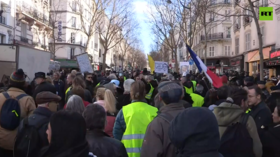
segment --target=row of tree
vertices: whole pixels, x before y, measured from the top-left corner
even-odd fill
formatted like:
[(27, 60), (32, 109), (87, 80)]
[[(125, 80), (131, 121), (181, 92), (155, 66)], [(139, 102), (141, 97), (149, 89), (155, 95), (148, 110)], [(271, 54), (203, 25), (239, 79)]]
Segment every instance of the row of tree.
[[(67, 4), (66, 5), (64, 0), (52, 0), (50, 15), (50, 22), (53, 29), (51, 37), (52, 39), (52, 43), (50, 48), (51, 52), (55, 54), (62, 46), (58, 46), (59, 38), (57, 31), (58, 22), (62, 19), (67, 17), (63, 14), (63, 8), (67, 5), (67, 8), (71, 8), (74, 14), (78, 15), (77, 22), (79, 25), (76, 31), (84, 34), (87, 38), (84, 46), (85, 48), (85, 52), (89, 52), (92, 48), (91, 44), (93, 39), (100, 41), (100, 46), (101, 44), (104, 50), (102, 54), (102, 61), (103, 65), (106, 65), (106, 57), (109, 51), (118, 52), (118, 54), (114, 54), (114, 58), (119, 58), (123, 67), (127, 54), (128, 53), (136, 53), (142, 55), (143, 52), (135, 46), (139, 44), (136, 34), (137, 34), (138, 23), (134, 20), (133, 16), (133, 11), (131, 5), (132, 4), (130, 0), (74, 0)], [(102, 71), (105, 71), (106, 66), (101, 66), (103, 67)], [(70, 20), (65, 22), (71, 22)]]
[[(187, 44), (191, 47), (193, 46), (195, 35), (199, 31), (203, 30), (205, 38), (204, 41), (204, 61), (206, 65), (207, 59), (207, 40), (208, 34), (212, 28), (216, 26), (220, 23), (229, 18), (236, 19), (236, 17), (250, 18), (254, 20), (255, 25), (257, 29), (258, 40), (259, 44), (260, 66), (260, 78), (263, 78), (263, 50), (262, 52), (263, 47), (262, 34), (260, 29), (259, 18), (259, 7), (264, 6), (262, 7), (268, 6), (272, 4), (280, 7), (280, 2), (277, 2), (277, 0), (224, 0), (218, 3), (217, 0), (151, 0), (151, 9), (150, 13), (151, 17), (150, 22), (152, 26), (152, 30), (156, 37), (155, 45), (151, 53), (153, 57), (161, 58), (161, 60), (165, 60), (161, 57), (162, 55), (162, 47), (167, 47), (167, 51), (171, 53), (171, 57), (175, 60), (175, 65), (177, 73), (179, 71), (178, 66), (177, 54), (178, 48)], [(229, 7), (234, 9), (226, 14), (222, 13), (223, 5), (216, 5), (214, 4), (219, 3), (228, 4), (235, 7)], [(232, 23), (232, 27), (235, 27), (234, 23)], [(207, 20), (211, 18), (214, 20)], [(168, 54), (163, 56), (169, 56)]]

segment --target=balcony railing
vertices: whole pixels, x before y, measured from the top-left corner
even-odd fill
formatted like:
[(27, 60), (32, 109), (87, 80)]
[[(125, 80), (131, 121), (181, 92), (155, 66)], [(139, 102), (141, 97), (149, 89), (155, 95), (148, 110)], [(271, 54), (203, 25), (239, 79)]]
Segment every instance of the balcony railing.
[(5, 17), (1, 16), (0, 17), (0, 23), (5, 24), (6, 24), (6, 20)]
[[(219, 33), (208, 34), (207, 39), (208, 40), (218, 40), (227, 39), (228, 37), (228, 35), (231, 36), (229, 34), (227, 35), (225, 36), (223, 35), (225, 34), (221, 32)], [(201, 35), (201, 41), (207, 40), (206, 39), (205, 35)]]
[(24, 37), (20, 37), (20, 41), (25, 43), (29, 43), (28, 40), (28, 38)]
[(240, 28), (240, 24), (236, 23), (234, 25), (234, 30), (235, 32), (239, 30)]
[(223, 5), (225, 5), (223, 4), (228, 5), (232, 3), (228, 0), (223, 0), (225, 1), (221, 1), (217, 2), (213, 1), (212, 0), (211, 5), (219, 5), (219, 4)]
[(47, 25), (51, 25), (50, 24), (48, 17), (42, 13), (38, 11), (39, 10), (35, 8), (31, 6), (30, 6), (24, 2), (23, 3), (22, 8), (22, 12), (25, 13), (30, 16), (37, 20), (42, 22), (43, 23)]

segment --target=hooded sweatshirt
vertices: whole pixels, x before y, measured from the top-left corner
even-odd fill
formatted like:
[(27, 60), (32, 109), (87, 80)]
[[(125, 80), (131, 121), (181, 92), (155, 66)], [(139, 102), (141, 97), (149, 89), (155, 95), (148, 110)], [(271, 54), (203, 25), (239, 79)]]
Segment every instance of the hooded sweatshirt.
[[(222, 103), (214, 109), (214, 112), (213, 112), (218, 122), (219, 128), (220, 137), (222, 137), (227, 128), (227, 127), (224, 126), (228, 126), (234, 123), (239, 122), (242, 116), (243, 113), (244, 115), (244, 110), (239, 106), (229, 102), (233, 102), (234, 101), (230, 98), (227, 98), (227, 101)], [(253, 150), (256, 157), (261, 157), (262, 155), (262, 145), (259, 137), (254, 119), (250, 116), (248, 119), (247, 124), (247, 129), (250, 135), (253, 140)]]
[(216, 119), (212, 112), (206, 108), (187, 108), (181, 113), (173, 120), (169, 129), (169, 135), (171, 142), (178, 150), (181, 157), (223, 157), (218, 151), (220, 144), (219, 132), (218, 128), (218, 124)]

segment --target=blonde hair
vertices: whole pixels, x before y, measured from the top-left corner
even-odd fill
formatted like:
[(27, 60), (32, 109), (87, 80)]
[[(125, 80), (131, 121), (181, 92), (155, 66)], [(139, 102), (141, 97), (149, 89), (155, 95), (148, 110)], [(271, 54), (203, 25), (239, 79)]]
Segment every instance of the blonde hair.
[(276, 85), (272, 82), (274, 81), (270, 81), (265, 84), (265, 85), (268, 92), (271, 93), (271, 89), (269, 89), (273, 86), (274, 86)]
[(46, 82), (51, 83), (49, 84), (53, 84), (53, 82), (50, 76), (47, 76), (46, 78)]
[(104, 105), (105, 110), (110, 113), (112, 114), (116, 113), (116, 100), (114, 94), (110, 91), (112, 90), (107, 89), (102, 87), (103, 88), (98, 88), (96, 94), (97, 101), (98, 100), (104, 100), (105, 104)]

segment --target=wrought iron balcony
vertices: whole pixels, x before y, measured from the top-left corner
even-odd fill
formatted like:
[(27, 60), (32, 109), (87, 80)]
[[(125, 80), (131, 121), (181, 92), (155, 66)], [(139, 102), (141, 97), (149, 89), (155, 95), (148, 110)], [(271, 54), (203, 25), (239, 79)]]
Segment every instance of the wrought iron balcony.
[[(220, 40), (224, 39), (224, 36), (222, 32), (218, 33), (208, 34), (207, 39), (208, 40)], [(205, 35), (201, 35), (201, 41), (205, 41), (206, 39)]]
[(2, 16), (0, 16), (0, 23), (5, 24), (6, 24), (6, 18)]
[(26, 14), (35, 19), (47, 25), (51, 25), (50, 24), (48, 16), (38, 11), (39, 10), (35, 8), (31, 6), (30, 6), (24, 2), (23, 3), (22, 7), (22, 11), (25, 15)]
[(29, 39), (25, 37), (22, 37), (21, 35), (20, 40), (20, 41), (26, 43), (30, 43), (28, 41)]
[(238, 31), (240, 28), (240, 24), (236, 23), (234, 25), (234, 32)]

